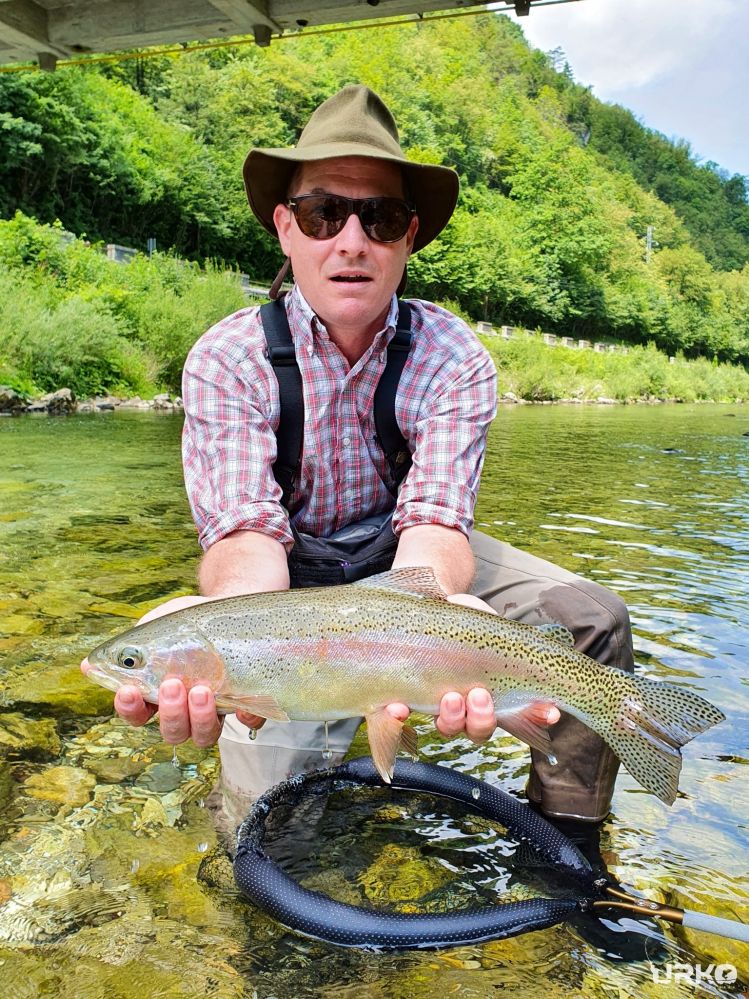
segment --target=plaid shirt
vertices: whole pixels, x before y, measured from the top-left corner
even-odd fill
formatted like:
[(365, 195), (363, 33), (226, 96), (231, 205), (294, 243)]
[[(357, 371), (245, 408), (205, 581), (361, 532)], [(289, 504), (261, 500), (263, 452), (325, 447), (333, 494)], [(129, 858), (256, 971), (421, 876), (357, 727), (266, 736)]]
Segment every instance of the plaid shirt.
[[(281, 490), (273, 478), (279, 410), (278, 385), (268, 358), (257, 306), (236, 312), (211, 328), (192, 348), (183, 371), (184, 412), (183, 457), (186, 486), (201, 545), (206, 549), (231, 532), (244, 529), (265, 533), (290, 547), (292, 540), (287, 513), (280, 503)], [(415, 300), (412, 305), (412, 347), (397, 390), (396, 420), (413, 454), (413, 465), (400, 489), (393, 519), (394, 533), (415, 525), (444, 525), (467, 533), (471, 530), (487, 431), (496, 407), (496, 371), (490, 356), (464, 322), (433, 304)], [(305, 415), (303, 457), (291, 506), (299, 504), (293, 517), (296, 529), (322, 538), (348, 524), (393, 508), (390, 471), (375, 437), (372, 399), (386, 359), (386, 348), (395, 331), (398, 304), (394, 296), (385, 327), (357, 363), (350, 367), (296, 286), (284, 300), (303, 382)]]

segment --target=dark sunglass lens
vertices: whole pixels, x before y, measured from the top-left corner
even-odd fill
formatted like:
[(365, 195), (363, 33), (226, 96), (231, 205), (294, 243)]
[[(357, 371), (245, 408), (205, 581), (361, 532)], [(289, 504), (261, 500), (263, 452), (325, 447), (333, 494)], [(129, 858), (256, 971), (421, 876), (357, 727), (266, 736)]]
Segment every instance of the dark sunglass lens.
[(396, 199), (382, 198), (363, 202), (360, 215), (363, 227), (367, 233), (372, 239), (382, 242), (392, 242), (401, 239), (407, 231), (410, 219), (410, 213), (405, 203)]
[(306, 236), (316, 239), (328, 239), (338, 234), (342, 229), (348, 213), (346, 200), (332, 196), (301, 197), (297, 202), (296, 215), (299, 227)]

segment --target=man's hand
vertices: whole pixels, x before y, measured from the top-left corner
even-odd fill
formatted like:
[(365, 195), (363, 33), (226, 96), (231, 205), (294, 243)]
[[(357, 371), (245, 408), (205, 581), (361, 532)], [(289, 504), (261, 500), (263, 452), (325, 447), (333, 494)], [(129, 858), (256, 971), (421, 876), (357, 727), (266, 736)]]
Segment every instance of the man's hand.
[[(464, 698), (459, 692), (448, 692), (442, 697), (439, 713), (435, 720), (436, 727), (442, 735), (449, 738), (464, 733), (475, 743), (485, 742), (491, 737), (497, 726), (493, 702), (489, 691), (481, 687), (475, 687)], [(552, 725), (560, 719), (559, 709), (553, 704), (548, 702), (538, 702), (529, 706), (524, 713), (528, 719), (539, 725)], [(479, 598), (463, 592), (446, 598), (451, 602), (493, 614), (498, 614), (492, 607)], [(387, 708), (399, 721), (408, 718), (409, 710), (405, 704), (393, 703)]]
[[(188, 693), (180, 679), (171, 676), (160, 685), (158, 707), (145, 701), (135, 685), (123, 685), (116, 693), (114, 704), (115, 710), (125, 721), (134, 726), (142, 726), (159, 710), (160, 730), (165, 742), (176, 745), (192, 739), (196, 746), (203, 748), (214, 744), (219, 737), (223, 723), (217, 714), (213, 692), (206, 685), (196, 685)], [(203, 602), (208, 598), (200, 596), (186, 596), (172, 599), (145, 614), (137, 623), (141, 624), (183, 608)], [(82, 672), (87, 673), (90, 667), (85, 659), (81, 665)]]

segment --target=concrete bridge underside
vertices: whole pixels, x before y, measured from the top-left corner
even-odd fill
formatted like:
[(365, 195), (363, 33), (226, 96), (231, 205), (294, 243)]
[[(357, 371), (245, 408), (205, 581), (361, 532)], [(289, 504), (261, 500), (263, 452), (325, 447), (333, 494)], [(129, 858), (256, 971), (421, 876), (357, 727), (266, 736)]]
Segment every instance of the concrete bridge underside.
[[(268, 45), (272, 37), (314, 26), (400, 16), (416, 17), (447, 10), (477, 10), (484, 6), (467, 0), (316, 0), (0, 0), (0, 64), (22, 63), (37, 60), (42, 68), (54, 69), (57, 60), (88, 53), (112, 52), (129, 49), (242, 35), (251, 35), (259, 45)], [(506, 0), (504, 4), (494, 5), (524, 15), (533, 7), (570, 0)]]

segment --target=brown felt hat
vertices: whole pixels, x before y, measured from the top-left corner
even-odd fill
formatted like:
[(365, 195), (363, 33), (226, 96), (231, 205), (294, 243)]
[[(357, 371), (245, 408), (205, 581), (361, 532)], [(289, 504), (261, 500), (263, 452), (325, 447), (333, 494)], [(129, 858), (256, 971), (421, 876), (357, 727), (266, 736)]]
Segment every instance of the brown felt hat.
[(351, 156), (369, 157), (394, 162), (402, 168), (410, 197), (419, 219), (419, 226), (414, 245), (414, 251), (421, 249), (436, 237), (449, 221), (457, 201), (459, 182), (457, 174), (451, 168), (409, 162), (401, 149), (397, 128), (391, 113), (379, 96), (364, 85), (348, 85), (320, 105), (312, 114), (295, 147), (270, 149), (253, 148), (246, 158), (243, 170), (246, 192), (253, 213), (271, 234), (278, 235), (272, 217), (276, 205), (287, 200), (289, 183), (299, 163)]

